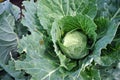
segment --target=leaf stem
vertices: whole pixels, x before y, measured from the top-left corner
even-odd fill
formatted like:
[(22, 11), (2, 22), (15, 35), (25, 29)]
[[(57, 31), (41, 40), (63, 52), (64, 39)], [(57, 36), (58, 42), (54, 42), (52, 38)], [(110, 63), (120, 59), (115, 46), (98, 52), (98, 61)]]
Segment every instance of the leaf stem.
[(111, 19), (112, 20), (115, 18), (120, 11), (120, 7)]

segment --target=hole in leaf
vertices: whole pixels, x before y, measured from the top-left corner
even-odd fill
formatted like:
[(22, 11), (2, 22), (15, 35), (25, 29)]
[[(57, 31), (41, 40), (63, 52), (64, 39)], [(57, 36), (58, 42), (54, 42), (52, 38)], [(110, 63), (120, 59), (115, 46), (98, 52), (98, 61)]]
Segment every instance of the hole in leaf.
[(111, 67), (114, 69), (116, 69), (116, 66)]

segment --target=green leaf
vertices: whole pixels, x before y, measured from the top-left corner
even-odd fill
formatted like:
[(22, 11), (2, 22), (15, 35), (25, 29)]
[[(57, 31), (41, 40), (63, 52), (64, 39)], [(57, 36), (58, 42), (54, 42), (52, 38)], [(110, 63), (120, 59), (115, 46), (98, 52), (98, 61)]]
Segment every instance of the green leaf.
[(119, 32), (120, 27), (118, 27), (115, 37), (113, 40), (111, 44), (107, 45), (106, 49), (103, 49), (101, 53), (102, 53), (101, 56), (101, 58), (102, 62), (108, 66), (109, 66), (114, 63), (118, 61), (120, 61), (120, 53), (119, 55), (120, 51), (120, 45)]
[(97, 0), (98, 10), (97, 16), (99, 17), (100, 16), (106, 18), (108, 18), (112, 20), (113, 19), (118, 19), (119, 21), (120, 9), (120, 4), (119, 6), (120, 2), (119, 0), (113, 0), (115, 1), (111, 0), (108, 1), (104, 0)]
[(112, 41), (115, 36), (116, 32), (118, 28), (119, 23), (113, 22), (115, 21), (110, 21), (108, 26), (109, 26), (107, 31), (105, 35), (100, 39), (96, 42), (93, 53), (92, 57), (93, 55), (95, 62), (102, 65), (107, 65), (103, 63), (100, 56), (101, 56), (101, 50), (106, 48), (106, 47), (109, 43), (110, 45)]
[[(95, 31), (97, 27), (93, 20), (88, 16), (86, 15), (78, 14), (80, 15), (72, 16), (67, 16), (63, 18), (62, 19), (60, 23), (60, 27), (62, 31), (63, 29), (64, 34), (70, 31), (75, 29), (79, 29), (91, 39), (92, 39), (94, 43), (96, 40), (97, 35)], [(63, 34), (62, 32), (61, 34)]]
[(40, 34), (35, 32), (33, 32), (32, 35), (24, 37), (20, 40), (19, 46), (20, 52), (21, 50), (26, 52), (26, 59), (22, 61), (17, 60), (16, 62), (15, 60), (15, 66), (17, 70), (21, 70), (22, 69), (26, 71), (28, 73), (32, 75), (32, 76), (31, 80), (40, 80), (38, 79), (43, 80), (49, 79), (51, 80), (62, 79), (62, 75), (63, 76), (65, 75), (60, 74), (59, 70), (60, 68), (59, 63), (51, 57), (49, 57), (50, 54), (45, 52), (45, 48), (44, 44), (40, 44), (39, 41), (43, 39), (42, 38)]
[[(17, 80), (25, 80), (24, 73), (23, 73), (20, 71), (16, 71), (14, 66), (14, 62), (12, 61), (8, 61), (11, 59), (12, 55), (16, 55), (15, 54), (11, 52), (14, 50), (16, 50), (17, 44), (17, 37), (13, 30), (13, 26), (15, 25), (14, 22), (15, 20), (13, 16), (7, 11), (3, 12), (0, 16), (0, 66), (11, 76)], [(8, 77), (10, 80), (9, 76), (6, 75), (3, 79), (7, 79)]]
[(24, 77), (25, 73), (21, 71), (15, 69), (15, 64), (13, 60), (12, 60), (10, 61), (9, 62), (7, 65), (0, 62), (0, 66), (11, 76), (16, 80), (26, 80), (25, 75)]
[[(65, 80), (87, 80), (88, 79), (89, 80), (89, 79), (95, 79), (96, 80), (96, 77), (97, 79), (100, 80), (100, 75), (99, 75), (99, 71), (98, 70), (96, 70), (96, 68), (93, 68), (91, 67), (92, 66), (94, 67), (94, 65), (92, 65), (92, 62), (93, 62), (93, 58), (90, 57), (87, 57), (86, 59), (82, 60), (79, 61), (79, 65), (78, 65), (79, 69), (75, 71), (72, 71), (68, 73), (69, 75), (65, 78)], [(89, 79), (87, 77), (90, 76)], [(89, 71), (87, 69), (89, 69)], [(89, 72), (91, 72), (90, 74)], [(93, 69), (95, 69), (93, 70)], [(94, 72), (96, 72), (94, 73)], [(97, 73), (95, 74), (95, 73)], [(94, 71), (95, 70), (95, 71)]]
[(92, 18), (93, 20), (96, 15), (97, 11), (96, 2), (96, 0), (89, 0), (91, 1), (87, 0), (54, 0), (56, 1), (52, 0), (50, 1), (48, 0), (39, 0), (37, 3), (38, 7), (37, 10), (37, 14), (39, 18), (41, 24), (44, 28), (45, 29), (49, 32), (47, 33), (50, 33), (50, 30), (52, 26), (52, 24), (54, 21), (54, 19), (60, 19), (66, 16), (74, 16), (80, 13), (86, 14), (86, 15), (90, 16), (91, 20)]
[(81, 72), (81, 76), (83, 80), (101, 80), (99, 70), (95, 69), (95, 67), (89, 67), (91, 68), (87, 67), (86, 66), (86, 70), (82, 70)]
[(93, 20), (89, 17), (90, 16), (79, 14), (81, 15), (76, 16), (77, 19), (80, 26), (79, 26), (86, 35), (89, 35), (87, 36), (95, 41), (96, 41), (96, 39), (97, 35), (95, 31), (97, 27)]
[(10, 4), (10, 9), (9, 7), (10, 11), (10, 12), (16, 21), (22, 17), (21, 14), (20, 8), (18, 6), (14, 5), (11, 3)]
[(119, 80), (120, 76), (120, 64), (119, 66), (120, 62), (118, 61), (112, 64), (113, 65), (105, 66), (98, 66), (98, 68), (100, 71), (101, 79), (104, 80)]
[(7, 74), (6, 74), (2, 76), (0, 78), (2, 80), (13, 80), (11, 76)]
[(103, 37), (106, 33), (107, 30), (109, 26), (108, 27), (109, 19), (108, 18), (100, 17), (98, 18), (97, 19), (96, 17), (95, 22), (97, 26), (97, 30), (96, 31), (97, 35), (97, 39), (99, 39)]
[(82, 14), (86, 14), (87, 15), (93, 19), (94, 19), (97, 13), (97, 7), (96, 0), (80, 0), (82, 1), (81, 4), (82, 8), (83, 6), (82, 10), (80, 10)]
[[(15, 49), (16, 49), (17, 45), (17, 37), (15, 33), (14, 34), (10, 21), (11, 20), (7, 20), (8, 15), (11, 15), (9, 13), (5, 12), (1, 15), (0, 16), (0, 62), (5, 63), (7, 63), (9, 59), (10, 55), (10, 52)], [(13, 23), (12, 25), (14, 25)]]
[(5, 1), (1, 3), (0, 4), (0, 8), (1, 6), (0, 11), (0, 15), (5, 11), (9, 10), (10, 6), (10, 2), (9, 1)]
[(21, 22), (24, 26), (29, 27), (27, 28), (31, 31), (36, 31), (38, 29), (42, 29), (42, 27), (38, 18), (37, 13), (37, 8), (36, 4), (32, 1), (23, 1), (23, 5), (25, 6), (25, 10), (23, 10), (24, 17), (23, 17)]
[(102, 56), (101, 55), (101, 60), (104, 64), (108, 66), (115, 62), (120, 60), (119, 57), (120, 59), (120, 53), (119, 55), (120, 51), (118, 50), (114, 51), (111, 51), (111, 54), (110, 52), (108, 53), (104, 52), (106, 53), (102, 52), (106, 55)]

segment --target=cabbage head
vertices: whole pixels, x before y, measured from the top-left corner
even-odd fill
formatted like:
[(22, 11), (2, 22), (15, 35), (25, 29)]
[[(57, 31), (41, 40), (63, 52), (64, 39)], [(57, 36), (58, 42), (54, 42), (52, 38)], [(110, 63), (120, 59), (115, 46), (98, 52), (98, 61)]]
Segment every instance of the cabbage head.
[(61, 49), (63, 52), (64, 53), (69, 57), (73, 59), (80, 59), (86, 56), (88, 52), (87, 49), (87, 37), (85, 36), (86, 35), (81, 32), (77, 31), (72, 31), (71, 33), (71, 31), (67, 33), (63, 39), (63, 41)]

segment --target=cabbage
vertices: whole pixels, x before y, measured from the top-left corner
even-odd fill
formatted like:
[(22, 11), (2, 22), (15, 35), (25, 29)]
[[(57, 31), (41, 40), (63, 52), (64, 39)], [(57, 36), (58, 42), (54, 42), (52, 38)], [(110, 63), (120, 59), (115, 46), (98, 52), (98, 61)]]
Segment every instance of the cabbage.
[(71, 31), (73, 32), (68, 32), (63, 39), (63, 44), (62, 42), (63, 46), (62, 48), (61, 46), (63, 53), (64, 53), (69, 57), (73, 59), (80, 59), (86, 56), (88, 52), (87, 49), (87, 37), (82, 33), (78, 31)]

